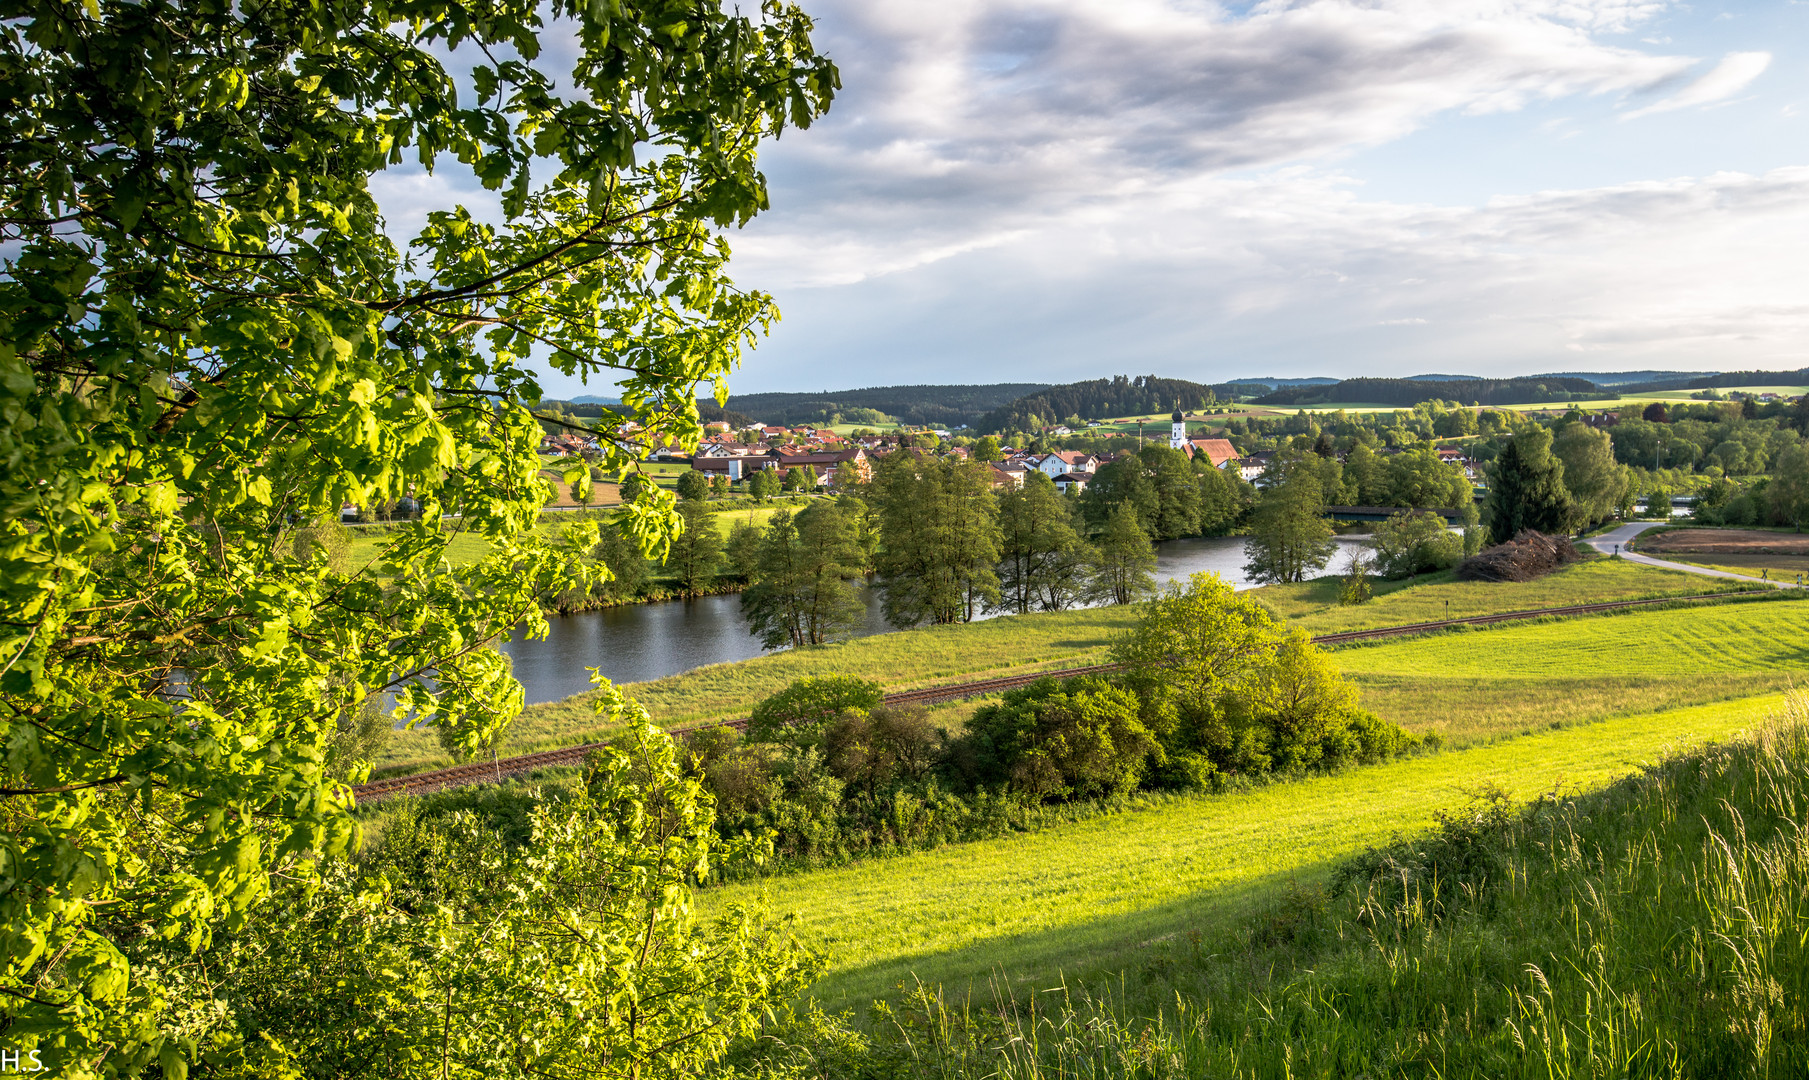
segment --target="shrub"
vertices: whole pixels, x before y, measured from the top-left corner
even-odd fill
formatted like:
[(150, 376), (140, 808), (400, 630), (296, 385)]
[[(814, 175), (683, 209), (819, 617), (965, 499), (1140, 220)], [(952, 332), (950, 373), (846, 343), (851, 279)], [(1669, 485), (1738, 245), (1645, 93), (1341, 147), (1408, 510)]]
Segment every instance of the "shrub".
[(830, 724), (823, 739), (829, 772), (846, 785), (872, 795), (898, 781), (920, 781), (928, 778), (937, 763), (941, 746), (940, 734), (921, 708), (889, 708), (882, 706), (865, 713), (854, 709), (843, 713)]
[(747, 731), (749, 740), (760, 742), (785, 742), (800, 745), (817, 745), (830, 722), (840, 714), (852, 710), (868, 713), (880, 707), (884, 695), (877, 682), (844, 676), (804, 677), (764, 700), (753, 709)]
[(1161, 759), (1160, 745), (1140, 720), (1141, 704), (1133, 692), (1094, 676), (1061, 681), (1045, 679), (1004, 695), (1003, 702), (978, 709), (967, 728), (974, 750), (972, 760), (980, 783), (1003, 784), (1033, 797), (1088, 796), (1132, 790), (1141, 781), (1151, 758)]
[(711, 490), (710, 479), (692, 469), (678, 475), (675, 487), (680, 498), (689, 501), (701, 501), (707, 498)]
[(1457, 564), (1463, 556), (1463, 538), (1449, 531), (1443, 516), (1426, 511), (1408, 511), (1393, 515), (1375, 528), (1372, 542), (1376, 555), (1377, 570), (1383, 578), (1397, 579), (1428, 572), (1447, 569)]

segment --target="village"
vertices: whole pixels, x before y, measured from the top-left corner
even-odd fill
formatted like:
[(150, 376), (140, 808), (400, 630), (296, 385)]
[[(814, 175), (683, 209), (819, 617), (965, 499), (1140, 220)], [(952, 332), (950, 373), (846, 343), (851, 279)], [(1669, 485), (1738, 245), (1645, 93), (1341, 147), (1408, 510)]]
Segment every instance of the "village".
[[(788, 491), (841, 492), (872, 480), (872, 461), (901, 450), (923, 457), (984, 460), (989, 466), (989, 485), (995, 490), (1021, 489), (1029, 473), (1041, 472), (1063, 493), (1084, 491), (1101, 468), (1114, 459), (1135, 456), (1129, 445), (1110, 449), (1040, 449), (1044, 443), (1109, 441), (1063, 425), (1051, 425), (1035, 433), (1028, 448), (999, 444), (998, 440), (939, 428), (901, 429), (886, 433), (862, 429), (843, 435), (827, 427), (752, 423), (735, 431), (728, 422), (705, 423), (705, 434), (694, 453), (685, 453), (675, 439), (648, 435), (632, 421), (615, 429), (619, 438), (642, 445), (646, 463), (688, 466), (711, 480), (713, 493), (725, 493), (764, 471), (786, 478)], [(1169, 419), (1166, 440), (1137, 440), (1144, 445), (1164, 445), (1261, 488), (1278, 451), (1270, 449), (1241, 450), (1209, 418), (1176, 411)], [(539, 449), (547, 459), (594, 459), (602, 455), (597, 436), (560, 431), (545, 435)], [(1474, 482), (1482, 475), (1484, 463), (1470, 458), (1460, 442), (1435, 446), (1436, 456)], [(1606, 427), (1616, 421), (1613, 413), (1584, 417), (1592, 427)], [(1376, 453), (1388, 457), (1405, 452), (1399, 447), (1380, 447)], [(568, 495), (561, 495), (548, 506), (574, 505)], [(1349, 450), (1334, 450), (1331, 456), (1343, 463)], [(549, 467), (544, 474), (557, 485), (558, 471)], [(1097, 430), (1103, 424), (1094, 420), (1086, 426)]]

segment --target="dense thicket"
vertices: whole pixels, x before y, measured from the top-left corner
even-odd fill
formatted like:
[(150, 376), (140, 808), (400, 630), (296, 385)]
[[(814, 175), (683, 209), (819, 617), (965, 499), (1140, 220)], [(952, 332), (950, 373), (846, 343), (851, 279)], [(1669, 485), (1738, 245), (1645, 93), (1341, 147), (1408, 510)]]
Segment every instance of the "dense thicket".
[(1409, 407), (1426, 399), (1431, 389), (1441, 398), (1484, 405), (1503, 405), (1565, 399), (1573, 395), (1594, 398), (1614, 396), (1584, 379), (1551, 377), (1542, 379), (1471, 380), (1440, 381), (1432, 384), (1420, 380), (1368, 378), (1348, 379), (1330, 386), (1303, 386), (1283, 387), (1257, 400), (1257, 405), (1304, 406), (1334, 402), (1374, 404)]
[(1152, 375), (1130, 377), (1121, 375), (1042, 389), (994, 409), (978, 420), (977, 429), (986, 433), (1029, 431), (1073, 419), (1092, 420), (1125, 415), (1139, 415), (1201, 408), (1217, 399), (1212, 387), (1184, 380), (1160, 378)]
[(638, 709), (614, 710), (610, 718), (631, 723), (613, 746), (593, 754), (578, 782), (528, 797), (519, 789), (470, 789), (392, 810), (378, 838), (361, 855), (326, 859), (314, 881), (284, 879), (190, 957), (190, 942), (140, 938), (129, 946), (133, 959), (168, 970), (199, 969), (205, 978), (179, 984), (189, 1024), (151, 1060), (166, 1080), (188, 1075), (293, 1080), (354, 1076), (380, 1080), (443, 1080), (447, 1077), (593, 1077), (634, 1080), (699, 1076), (737, 1039), (753, 1034), (777, 1005), (813, 982), (819, 960), (781, 925), (742, 911), (710, 921), (692, 915), (692, 887), (760, 863), (771, 849), (765, 842), (716, 833), (713, 802), (686, 770), (687, 756)]
[(954, 428), (973, 425), (984, 414), (1008, 402), (1043, 389), (1046, 383), (1004, 383), (980, 385), (908, 385), (813, 393), (770, 392), (732, 395), (724, 406), (739, 415), (766, 423), (789, 426), (802, 423), (829, 424), (839, 416), (849, 422), (868, 423), (882, 422), (866, 413), (876, 412), (908, 424)]

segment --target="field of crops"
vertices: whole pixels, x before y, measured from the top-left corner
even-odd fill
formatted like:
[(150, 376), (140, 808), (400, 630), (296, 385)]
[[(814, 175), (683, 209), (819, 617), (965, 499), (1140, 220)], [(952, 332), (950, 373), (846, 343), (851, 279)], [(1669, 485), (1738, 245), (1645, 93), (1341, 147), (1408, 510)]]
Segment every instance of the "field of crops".
[(1556, 788), (1568, 791), (1598, 787), (1697, 740), (1727, 738), (1750, 728), (1782, 699), (1771, 695), (1731, 703), (1622, 718), (1246, 792), (1157, 800), (1149, 808), (1027, 835), (708, 891), (702, 898), (711, 911), (736, 902), (766, 901), (779, 913), (797, 913), (805, 932), (828, 949), (833, 968), (818, 990), (825, 1002), (848, 1004), (883, 995), (905, 979), (951, 984), (1009, 973), (1012, 986), (1028, 988), (1063, 975), (1082, 976), (1130, 962), (1145, 944), (1176, 934), (1219, 927), (1271, 901), (1289, 884), (1317, 880), (1333, 863), (1393, 836), (1426, 828), (1436, 811), (1458, 806), (1482, 784), (1498, 785), (1519, 800)]

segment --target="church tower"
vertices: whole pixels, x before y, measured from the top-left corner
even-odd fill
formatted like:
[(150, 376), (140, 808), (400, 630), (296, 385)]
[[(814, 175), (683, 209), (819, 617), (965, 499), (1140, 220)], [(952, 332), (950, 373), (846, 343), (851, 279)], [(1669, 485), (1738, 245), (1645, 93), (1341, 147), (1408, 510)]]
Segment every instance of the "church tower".
[(1186, 424), (1182, 413), (1178, 409), (1172, 414), (1171, 423), (1170, 449), (1181, 450), (1186, 445), (1187, 437)]

